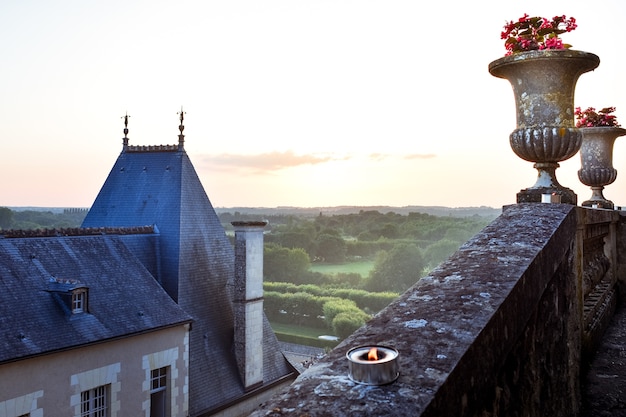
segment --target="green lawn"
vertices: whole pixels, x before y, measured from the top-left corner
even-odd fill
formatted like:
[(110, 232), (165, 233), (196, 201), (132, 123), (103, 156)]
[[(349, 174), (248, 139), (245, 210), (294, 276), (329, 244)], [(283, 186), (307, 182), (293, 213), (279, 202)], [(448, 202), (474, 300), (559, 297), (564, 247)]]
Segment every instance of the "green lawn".
[(327, 335), (332, 335), (331, 331), (325, 329), (315, 328), (297, 325), (292, 325), (281, 323), (276, 323), (270, 322), (271, 326), (276, 334), (278, 340), (305, 345), (323, 348), (331, 348), (337, 345), (337, 341), (320, 340), (318, 336)]
[(330, 330), (326, 329), (317, 328), (309, 327), (298, 325), (292, 325), (281, 323), (276, 323), (272, 322), (271, 325), (272, 329), (276, 332), (280, 332), (280, 333), (300, 336), (304, 337), (308, 337), (316, 339), (321, 335), (325, 335), (329, 334)]
[(367, 260), (365, 261), (349, 262), (340, 264), (324, 263), (312, 263), (311, 268), (312, 272), (317, 272), (325, 274), (348, 273), (358, 273), (364, 278), (368, 276), (370, 271), (373, 269), (375, 261), (373, 260)]

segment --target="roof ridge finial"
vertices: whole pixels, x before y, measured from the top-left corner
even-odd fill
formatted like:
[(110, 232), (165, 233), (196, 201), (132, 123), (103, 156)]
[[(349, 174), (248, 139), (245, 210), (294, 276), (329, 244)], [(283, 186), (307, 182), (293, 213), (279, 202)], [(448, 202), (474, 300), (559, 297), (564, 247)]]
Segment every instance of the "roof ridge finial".
[(127, 137), (128, 131), (129, 133), (128, 126), (128, 118), (130, 117), (128, 114), (128, 112), (126, 112), (125, 116), (122, 116), (123, 120), (124, 118), (124, 123), (125, 127), (123, 131), (124, 132), (123, 145), (125, 149), (128, 147), (129, 138)]
[(183, 123), (184, 119), (184, 114), (186, 114), (187, 113), (183, 111), (183, 107), (181, 104), (181, 110), (177, 114), (181, 115), (180, 116), (179, 118), (180, 122), (179, 129), (180, 133), (178, 137), (179, 138), (179, 142), (178, 144), (179, 150), (183, 148), (184, 144), (184, 135), (183, 133), (184, 127)]

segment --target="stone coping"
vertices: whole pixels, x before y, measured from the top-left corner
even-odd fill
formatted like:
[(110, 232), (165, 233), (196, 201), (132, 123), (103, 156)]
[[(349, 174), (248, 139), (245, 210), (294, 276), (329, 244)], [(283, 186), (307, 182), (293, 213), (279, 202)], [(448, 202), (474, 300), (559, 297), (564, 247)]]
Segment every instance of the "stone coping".
[[(470, 399), (490, 380), (524, 328), (550, 277), (555, 273), (560, 261), (569, 249), (568, 245), (551, 244), (550, 248), (559, 253), (540, 254), (549, 242), (573, 241), (576, 231), (575, 205), (528, 203), (504, 207), (502, 215), (466, 243), (450, 258), (417, 283), (317, 363), (300, 375), (290, 388), (266, 403), (252, 417), (288, 415), (292, 412), (310, 417), (321, 416), (456, 415), (468, 406), (468, 391)], [(348, 376), (348, 362), (345, 356), (350, 347), (380, 345), (393, 347), (399, 351), (399, 378), (391, 384), (378, 386), (356, 384)], [(443, 415), (433, 406), (434, 402), (446, 409)]]

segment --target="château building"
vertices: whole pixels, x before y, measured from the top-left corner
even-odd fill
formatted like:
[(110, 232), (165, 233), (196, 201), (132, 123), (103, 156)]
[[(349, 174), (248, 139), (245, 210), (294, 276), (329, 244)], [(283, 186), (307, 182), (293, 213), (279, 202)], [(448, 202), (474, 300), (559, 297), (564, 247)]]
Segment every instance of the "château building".
[(184, 148), (184, 117), (181, 109), (178, 145), (130, 146), (126, 116), (122, 150), (80, 228), (39, 231), (0, 231), (0, 417), (84, 416), (235, 416), (247, 414), (266, 398), (293, 381), (298, 374), (280, 351), (279, 344), (262, 310), (262, 223), (236, 223), (235, 245), (230, 242)]

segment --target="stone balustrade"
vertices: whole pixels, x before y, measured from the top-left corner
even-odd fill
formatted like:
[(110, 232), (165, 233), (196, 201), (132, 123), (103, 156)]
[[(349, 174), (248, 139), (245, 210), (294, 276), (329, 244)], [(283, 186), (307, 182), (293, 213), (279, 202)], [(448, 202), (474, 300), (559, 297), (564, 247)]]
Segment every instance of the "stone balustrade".
[[(392, 415), (429, 416), (505, 416), (522, 415), (577, 416), (581, 406), (580, 379), (583, 358), (593, 350), (612, 316), (622, 283), (624, 265), (617, 256), (625, 250), (624, 214), (618, 211), (589, 209), (566, 204), (525, 203), (505, 207), (501, 216), (466, 243), (452, 256), (411, 288), (317, 363), (302, 373), (289, 388), (262, 405), (252, 416), (387, 416)], [(391, 384), (376, 386), (355, 383), (348, 376), (346, 353), (350, 348), (373, 344), (393, 347), (399, 351), (399, 378)]]

